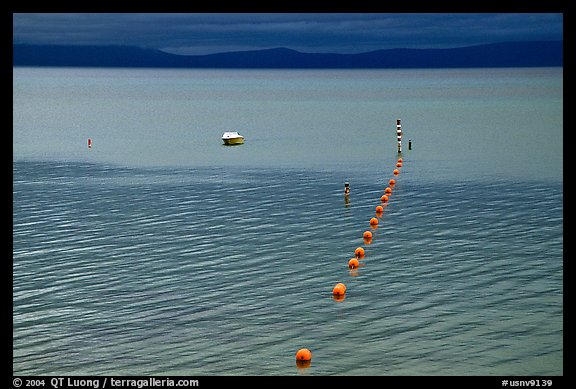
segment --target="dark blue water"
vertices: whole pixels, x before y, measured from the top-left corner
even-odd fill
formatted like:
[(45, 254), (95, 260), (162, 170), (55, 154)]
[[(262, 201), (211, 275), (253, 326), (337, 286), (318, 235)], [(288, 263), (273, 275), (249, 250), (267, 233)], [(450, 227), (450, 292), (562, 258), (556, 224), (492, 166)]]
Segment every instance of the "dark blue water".
[[(13, 373), (22, 375), (563, 375), (563, 190), (561, 148), (538, 137), (525, 140), (524, 132), (536, 134), (536, 127), (525, 127), (527, 106), (549, 107), (538, 112), (543, 121), (556, 122), (560, 97), (552, 91), (557, 80), (546, 70), (542, 74), (522, 74), (523, 80), (535, 79), (528, 89), (508, 97), (504, 89), (482, 87), (480, 95), (469, 91), (452, 101), (442, 84), (456, 91), (458, 72), (440, 82), (437, 73), (414, 75), (431, 100), (403, 95), (405, 113), (418, 107), (443, 106), (434, 96), (445, 96), (463, 128), (427, 127), (422, 117), (405, 116), (406, 133), (415, 138), (413, 150), (403, 149), (404, 164), (396, 178), (395, 111), (390, 140), (367, 129), (356, 131), (346, 119), (337, 130), (359, 135), (326, 143), (329, 130), (318, 121), (298, 133), (308, 138), (267, 138), (266, 131), (257, 132), (243, 146), (223, 147), (216, 133), (213, 149), (221, 159), (194, 145), (187, 163), (175, 163), (186, 155), (171, 136), (157, 137), (153, 125), (133, 116), (142, 127), (130, 147), (95, 139), (93, 149), (87, 151), (84, 134), (79, 149), (57, 143), (58, 135), (44, 142), (24, 141), (62, 124), (58, 131), (74, 133), (71, 117), (39, 108), (33, 118), (26, 114), (43, 99), (25, 94), (46, 78), (18, 78), (15, 83), (15, 132), (13, 180)], [(324, 117), (330, 113), (328, 92), (340, 77), (319, 78), (321, 89), (313, 92), (297, 77), (291, 93), (306, 96)], [(282, 94), (263, 106), (253, 103), (254, 111), (293, 106), (293, 115), (265, 119), (286, 128), (294, 125), (306, 105)], [(472, 119), (504, 110), (512, 114), (502, 144), (491, 150), (490, 127)], [(397, 182), (376, 229), (368, 224), (391, 177)], [(125, 92), (125, 83), (117, 90), (97, 77), (89, 79), (97, 92), (92, 96), (97, 102), (108, 87), (111, 97)], [(295, 365), (295, 352), (304, 346), (313, 352), (311, 367), (303, 369)], [(347, 264), (358, 246), (367, 250), (358, 270), (349, 270)], [(334, 301), (331, 290), (338, 281), (348, 285), (344, 301)], [(233, 92), (254, 84), (254, 72), (245, 85), (235, 76), (230, 87)], [(68, 92), (58, 95), (63, 113), (81, 100), (64, 99)], [(347, 99), (332, 97), (334, 118)], [(81, 79), (49, 79), (65, 88)], [(498, 72), (494, 85), (516, 83)], [(428, 114), (438, 124), (450, 109)], [(360, 82), (349, 100), (355, 101), (367, 84)], [(426, 131), (450, 134), (444, 144)], [(371, 244), (363, 243), (362, 234), (368, 229), (374, 234)], [(459, 85), (474, 85), (472, 74), (466, 73)], [(466, 108), (476, 102), (487, 111), (474, 113)], [(346, 180), (352, 188), (348, 202), (342, 194)], [(475, 81), (484, 86), (488, 81), (477, 72)], [(227, 101), (233, 111), (245, 103)], [(92, 108), (84, 104), (86, 117), (91, 118)], [(149, 106), (163, 103), (151, 96)], [(356, 151), (340, 158), (345, 148)], [(139, 126), (123, 131), (126, 137)], [(140, 82), (129, 83), (136, 92)]]

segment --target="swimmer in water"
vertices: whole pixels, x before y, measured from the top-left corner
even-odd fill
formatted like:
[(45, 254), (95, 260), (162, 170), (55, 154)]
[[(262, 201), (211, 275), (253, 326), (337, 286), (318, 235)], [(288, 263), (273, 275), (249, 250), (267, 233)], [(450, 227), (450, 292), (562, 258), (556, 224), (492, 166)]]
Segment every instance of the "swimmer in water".
[(345, 182), (345, 186), (344, 195), (347, 196), (349, 195), (350, 191), (349, 183), (347, 182)]

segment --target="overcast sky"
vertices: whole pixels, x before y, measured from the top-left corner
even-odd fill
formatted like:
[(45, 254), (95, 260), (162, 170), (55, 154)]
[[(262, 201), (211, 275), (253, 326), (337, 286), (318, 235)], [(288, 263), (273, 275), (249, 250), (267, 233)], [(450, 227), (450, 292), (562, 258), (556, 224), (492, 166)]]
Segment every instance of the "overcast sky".
[(130, 45), (157, 49), (180, 54), (206, 54), (220, 52), (285, 47), (304, 52), (356, 53), (389, 48), (441, 48), (510, 41), (547, 40), (563, 40), (563, 17), (561, 13), (458, 13), (450, 14), (428, 13), (244, 13), (69, 13), (14, 13), (13, 18), (13, 42), (33, 44), (116, 45)]

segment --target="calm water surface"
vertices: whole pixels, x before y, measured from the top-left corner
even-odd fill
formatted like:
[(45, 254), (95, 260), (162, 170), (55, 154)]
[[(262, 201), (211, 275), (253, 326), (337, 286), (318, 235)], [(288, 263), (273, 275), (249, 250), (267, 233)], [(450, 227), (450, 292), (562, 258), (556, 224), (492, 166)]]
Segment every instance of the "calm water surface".
[[(13, 92), (13, 372), (19, 375), (563, 375), (563, 93), (561, 68), (511, 69), (332, 71), (255, 71), (14, 68)], [(390, 178), (398, 181), (376, 229), (368, 223)], [(392, 175), (397, 158), (395, 139), (396, 119), (401, 117), (404, 134), (403, 165), (397, 178)], [(247, 136), (244, 146), (222, 147), (220, 137), (229, 128)], [(296, 367), (295, 352), (303, 346), (313, 351), (313, 361), (307, 370)], [(351, 272), (346, 265), (357, 247), (366, 248), (360, 269)], [(335, 302), (330, 291), (338, 281), (349, 287), (344, 301)], [(361, 234), (368, 229), (375, 235), (371, 244), (364, 244)], [(348, 203), (343, 196), (343, 182), (350, 181), (351, 193)], [(88, 151), (86, 138), (93, 138), (93, 148)]]

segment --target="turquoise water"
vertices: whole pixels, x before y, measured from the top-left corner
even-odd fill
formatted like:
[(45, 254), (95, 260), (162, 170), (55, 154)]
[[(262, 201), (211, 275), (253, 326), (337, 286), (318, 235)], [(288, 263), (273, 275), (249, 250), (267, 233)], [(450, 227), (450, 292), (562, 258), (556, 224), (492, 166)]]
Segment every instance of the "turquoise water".
[[(14, 68), (13, 91), (13, 372), (19, 375), (563, 375), (563, 97), (561, 68), (513, 69), (334, 71), (256, 71)], [(398, 181), (370, 244), (363, 243), (362, 236), (390, 178)], [(404, 136), (403, 165), (397, 178), (391, 174), (396, 162), (396, 119), (401, 117)], [(247, 137), (244, 146), (223, 147), (220, 138), (225, 130), (238, 130)], [(295, 366), (295, 352), (304, 346), (314, 353), (309, 369)], [(368, 252), (357, 271), (350, 271), (346, 264), (360, 245)], [(330, 292), (337, 281), (348, 286), (345, 300), (336, 303)], [(343, 196), (343, 182), (350, 181), (351, 193), (348, 203)]]

